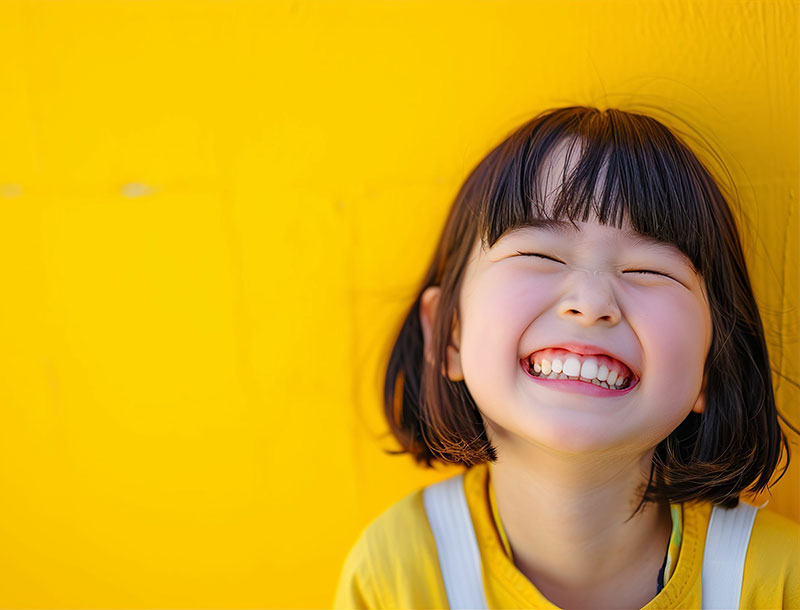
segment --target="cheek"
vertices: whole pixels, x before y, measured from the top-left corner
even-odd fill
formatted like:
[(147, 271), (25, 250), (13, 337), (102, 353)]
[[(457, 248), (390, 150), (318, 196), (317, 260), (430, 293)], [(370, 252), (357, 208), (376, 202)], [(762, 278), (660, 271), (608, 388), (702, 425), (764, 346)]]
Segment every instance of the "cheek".
[(520, 358), (520, 339), (545, 305), (547, 290), (529, 280), (512, 281), (497, 274), (471, 286), (463, 293), (461, 306), (463, 321), (461, 341), (461, 363), (466, 378), (480, 378), (495, 375), (509, 374), (510, 366)]
[(644, 366), (646, 370), (666, 372), (658, 377), (682, 385), (699, 386), (711, 338), (711, 319), (707, 306), (691, 294), (676, 293), (668, 298), (650, 299), (638, 319), (632, 324), (641, 340), (645, 359)]

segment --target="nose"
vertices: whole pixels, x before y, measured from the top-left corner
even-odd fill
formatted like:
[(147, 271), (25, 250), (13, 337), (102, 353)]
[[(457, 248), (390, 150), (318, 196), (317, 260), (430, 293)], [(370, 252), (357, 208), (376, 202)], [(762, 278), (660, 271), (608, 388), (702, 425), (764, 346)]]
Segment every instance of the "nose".
[(572, 289), (564, 296), (559, 304), (559, 315), (566, 318), (572, 318), (584, 325), (591, 325), (600, 322), (610, 325), (616, 325), (621, 318), (621, 312), (615, 298), (609, 282), (595, 273), (587, 272), (574, 275), (581, 275), (572, 285)]

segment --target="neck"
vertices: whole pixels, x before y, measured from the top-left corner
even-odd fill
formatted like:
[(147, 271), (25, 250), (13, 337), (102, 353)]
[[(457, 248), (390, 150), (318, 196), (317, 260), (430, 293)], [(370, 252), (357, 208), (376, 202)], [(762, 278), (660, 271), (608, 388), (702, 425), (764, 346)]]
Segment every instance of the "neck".
[(543, 451), (533, 458), (528, 452), (523, 460), (515, 460), (513, 453), (505, 453), (502, 462), (489, 465), (489, 483), (493, 489), (500, 518), (510, 544), (515, 564), (550, 601), (562, 608), (641, 608), (656, 595), (658, 574), (672, 533), (669, 506), (647, 503), (633, 518), (627, 520), (640, 500), (636, 494), (648, 473), (652, 450), (640, 459), (557, 455)]

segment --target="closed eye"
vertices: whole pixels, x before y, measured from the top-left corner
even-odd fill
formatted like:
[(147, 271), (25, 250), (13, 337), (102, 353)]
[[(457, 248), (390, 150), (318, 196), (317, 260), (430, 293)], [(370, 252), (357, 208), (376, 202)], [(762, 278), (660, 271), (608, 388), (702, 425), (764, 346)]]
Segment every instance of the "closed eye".
[[(638, 273), (647, 274), (658, 275), (672, 279), (676, 279), (668, 274), (652, 270), (629, 270), (625, 273)], [(517, 254), (524, 256), (529, 256), (542, 258), (556, 262), (562, 263), (562, 262), (552, 257), (538, 253), (523, 252), (517, 251)]]
[(635, 273), (650, 274), (659, 275), (673, 279), (670, 275), (661, 272), (650, 270), (630, 270), (626, 272), (629, 273)]
[(550, 260), (561, 263), (563, 262), (549, 256), (537, 253), (521, 252), (517, 251), (517, 254), (524, 256), (529, 256), (538, 257)]

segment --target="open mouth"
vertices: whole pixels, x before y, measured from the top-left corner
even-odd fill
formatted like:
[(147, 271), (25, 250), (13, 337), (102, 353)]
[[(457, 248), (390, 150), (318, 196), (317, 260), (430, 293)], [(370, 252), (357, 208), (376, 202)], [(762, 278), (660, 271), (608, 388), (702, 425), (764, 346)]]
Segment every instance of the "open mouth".
[(606, 355), (594, 355), (586, 356), (578, 354), (559, 348), (550, 348), (535, 352), (526, 358), (522, 359), (521, 364), (532, 377), (544, 380), (571, 380), (593, 385), (611, 391), (624, 391), (636, 385), (638, 378), (628, 366), (618, 360)]

